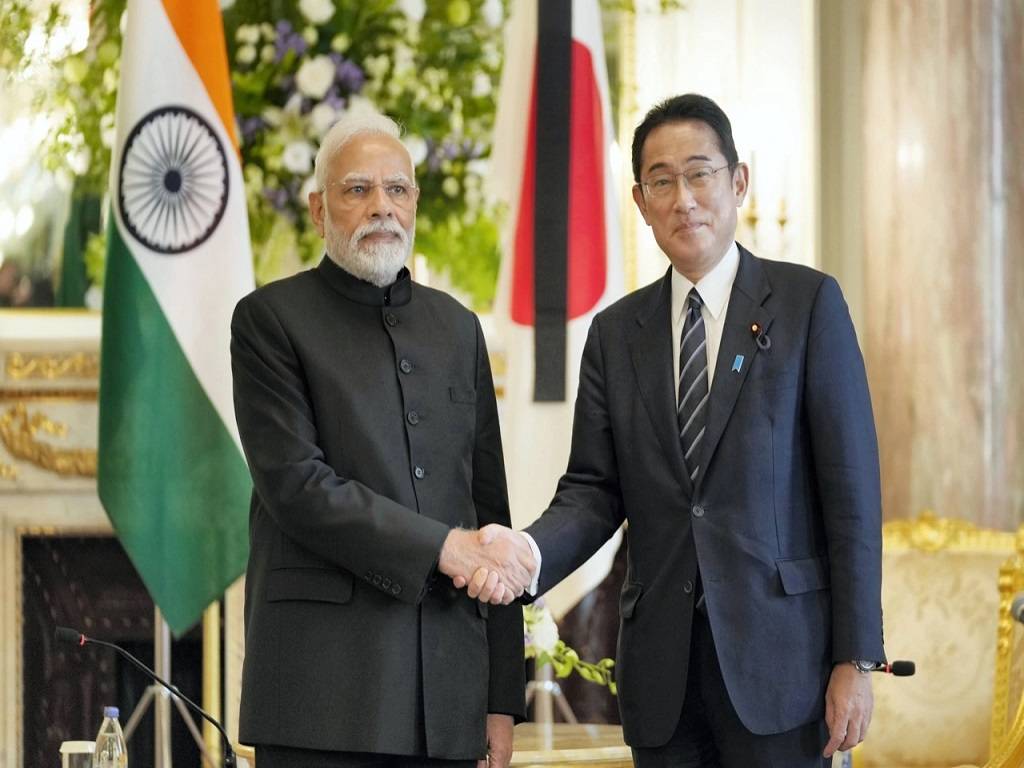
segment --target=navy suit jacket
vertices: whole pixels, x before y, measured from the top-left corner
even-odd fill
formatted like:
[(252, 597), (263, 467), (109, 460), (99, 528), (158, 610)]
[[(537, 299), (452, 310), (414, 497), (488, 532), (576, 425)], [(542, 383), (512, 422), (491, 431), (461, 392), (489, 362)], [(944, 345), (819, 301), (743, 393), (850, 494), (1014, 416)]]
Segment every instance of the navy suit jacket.
[[(542, 551), (541, 593), (571, 573), (628, 519), (628, 569), (620, 601), (620, 626), (616, 673), (626, 743), (639, 747), (660, 746), (670, 738), (680, 715), (686, 684), (693, 606), (698, 569), (725, 684), (740, 719), (755, 734), (779, 733), (823, 717), (825, 691), (833, 662), (856, 659), (883, 660), (881, 605), (881, 515), (877, 444), (864, 365), (846, 304), (834, 279), (804, 266), (758, 259), (741, 247), (711, 390), (698, 477), (690, 484), (677, 431), (672, 353), (670, 275), (626, 297), (594, 317), (582, 360), (570, 459), (549, 509), (528, 530)], [(754, 324), (764, 331), (769, 344), (757, 342)]]

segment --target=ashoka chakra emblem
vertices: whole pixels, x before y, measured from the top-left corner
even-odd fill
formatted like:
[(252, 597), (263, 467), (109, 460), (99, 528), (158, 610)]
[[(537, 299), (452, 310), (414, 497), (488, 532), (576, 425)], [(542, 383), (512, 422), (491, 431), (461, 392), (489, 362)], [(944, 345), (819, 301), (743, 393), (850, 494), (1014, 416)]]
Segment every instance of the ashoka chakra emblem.
[(219, 138), (205, 118), (185, 107), (171, 106), (152, 111), (136, 124), (127, 138), (121, 160), (118, 195), (122, 219), (130, 234), (151, 250), (166, 254), (179, 254), (202, 244), (217, 227), (225, 211), (229, 186), (227, 158)]

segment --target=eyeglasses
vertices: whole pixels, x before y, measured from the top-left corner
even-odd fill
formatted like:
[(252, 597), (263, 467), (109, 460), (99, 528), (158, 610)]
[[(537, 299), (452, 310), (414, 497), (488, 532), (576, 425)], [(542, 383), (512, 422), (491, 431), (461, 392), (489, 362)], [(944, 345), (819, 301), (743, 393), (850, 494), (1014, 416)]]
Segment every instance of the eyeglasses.
[(654, 175), (641, 183), (648, 196), (654, 199), (664, 200), (675, 194), (678, 188), (678, 179), (682, 178), (688, 190), (692, 193), (696, 193), (706, 189), (710, 186), (716, 173), (729, 167), (728, 163), (718, 168), (713, 168), (709, 165), (692, 167), (678, 173), (666, 173)]
[(334, 187), (339, 190), (338, 197), (343, 205), (348, 208), (358, 207), (366, 203), (372, 196), (377, 188), (382, 188), (390, 201), (399, 207), (405, 209), (411, 208), (418, 200), (419, 188), (410, 183), (402, 181), (392, 181), (381, 183), (376, 183), (360, 181), (350, 181), (348, 182), (329, 182), (326, 187)]

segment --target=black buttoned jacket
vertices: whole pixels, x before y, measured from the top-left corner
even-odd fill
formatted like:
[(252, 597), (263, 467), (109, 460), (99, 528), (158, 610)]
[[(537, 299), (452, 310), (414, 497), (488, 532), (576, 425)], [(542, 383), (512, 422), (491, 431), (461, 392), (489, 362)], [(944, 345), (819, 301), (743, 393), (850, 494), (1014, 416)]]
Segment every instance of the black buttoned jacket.
[(326, 258), (316, 268), (260, 288), (239, 302), (233, 318), (231, 347), (236, 417), (253, 482), (245, 610), (246, 640), (240, 722), (241, 741), (325, 750), (410, 754), (456, 759), (484, 757), (486, 713), (525, 714), (522, 609), (479, 606), (435, 570), (440, 550), (449, 529), (510, 522), (495, 396), (484, 339), (476, 317), (446, 294), (413, 283), (405, 269), (394, 284), (382, 289), (357, 279)]

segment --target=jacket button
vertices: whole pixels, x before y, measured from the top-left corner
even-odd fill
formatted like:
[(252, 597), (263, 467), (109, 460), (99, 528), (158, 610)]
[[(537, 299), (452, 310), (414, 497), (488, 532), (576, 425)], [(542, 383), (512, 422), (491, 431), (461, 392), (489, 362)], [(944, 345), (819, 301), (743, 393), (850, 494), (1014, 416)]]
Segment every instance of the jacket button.
[(392, 584), (390, 590), (391, 594), (396, 595), (396, 596), (400, 594), (403, 588), (398, 584)]
[(694, 586), (692, 580), (688, 580), (684, 583), (683, 590), (685, 594), (692, 594)]
[(414, 469), (413, 473), (416, 479), (420, 479), (420, 480), (424, 479), (426, 473), (424, 469), (417, 465)]
[(413, 367), (409, 360), (405, 359), (402, 359), (399, 364), (399, 368), (401, 372), (407, 374), (411, 373)]
[(407, 413), (407, 420), (409, 424), (414, 426), (418, 424), (420, 420), (419, 414), (414, 410)]
[(705, 512), (704, 508), (696, 504), (692, 509), (693, 516), (699, 518), (704, 516)]
[(386, 313), (384, 318), (387, 325), (392, 327), (396, 326), (399, 322), (397, 316), (390, 312)]
[(382, 580), (382, 586), (384, 589), (388, 589), (390, 587), (392, 583), (390, 578), (386, 577)]

